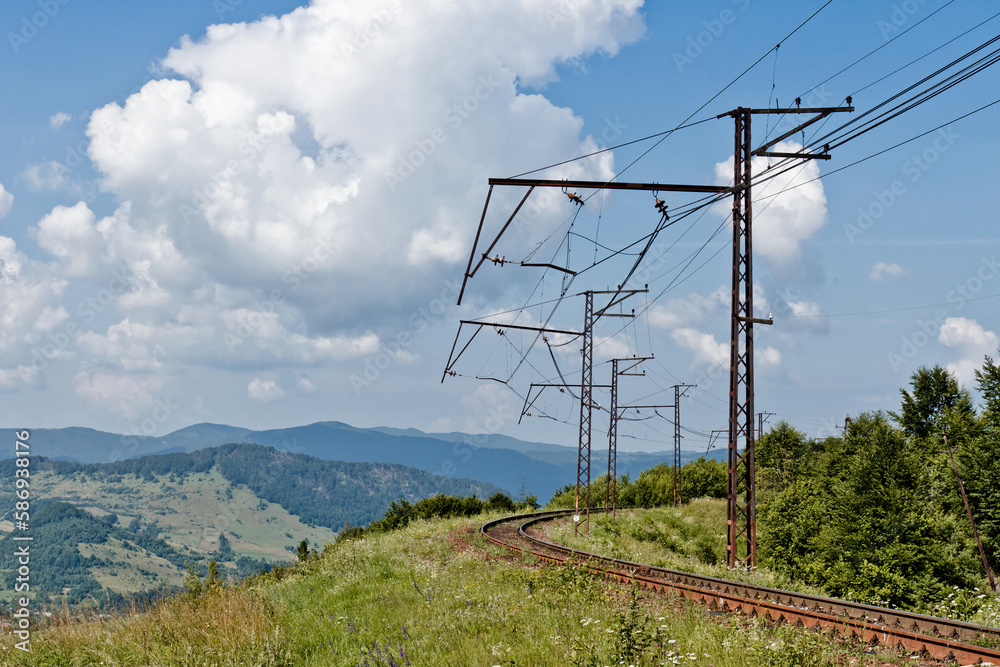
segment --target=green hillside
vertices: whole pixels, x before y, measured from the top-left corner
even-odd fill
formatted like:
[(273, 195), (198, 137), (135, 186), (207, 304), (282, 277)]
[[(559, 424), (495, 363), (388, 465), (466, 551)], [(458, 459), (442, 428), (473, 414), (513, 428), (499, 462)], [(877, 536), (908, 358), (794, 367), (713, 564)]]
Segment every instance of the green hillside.
[[(186, 564), (213, 557), (221, 561), (223, 574), (237, 578), (249, 576), (268, 566), (267, 561), (239, 555), (226, 549), (212, 553), (201, 552), (169, 543), (160, 537), (160, 527), (155, 523), (143, 524), (137, 517), (125, 526), (117, 524), (115, 515), (107, 514), (100, 518), (68, 502), (43, 500), (36, 503), (31, 523), (31, 582), (34, 599), (41, 600), (60, 595), (68, 604), (76, 604), (90, 598), (105, 607), (128, 603), (129, 598), (175, 588), (182, 583)], [(12, 567), (2, 571), (3, 599), (11, 598), (16, 572)], [(8, 553), (14, 553), (16, 544), (9, 533), (0, 542)], [(219, 539), (225, 546), (227, 538), (220, 533)]]
[[(362, 525), (379, 518), (390, 503), (401, 499), (412, 501), (441, 493), (487, 497), (499, 490), (491, 485), (440, 477), (400, 465), (330, 462), (256, 445), (229, 445), (187, 453), (168, 454), (102, 464), (84, 464), (40, 458), (32, 459), (32, 508), (31, 533), (38, 547), (32, 562), (42, 580), (38, 582), (46, 594), (68, 594), (71, 602), (99, 593), (133, 593), (182, 584), (186, 562), (206, 564), (212, 558), (220, 563), (222, 575), (240, 577), (254, 573), (269, 562), (293, 559), (295, 547), (303, 540), (317, 547), (333, 541), (345, 525)], [(13, 488), (0, 489), (1, 506), (14, 508)], [(13, 460), (0, 461), (0, 473), (13, 479)], [(14, 562), (2, 559), (0, 575), (9, 579)], [(0, 530), (12, 531), (9, 513), (0, 524)], [(0, 597), (10, 592), (13, 582), (0, 583)]]

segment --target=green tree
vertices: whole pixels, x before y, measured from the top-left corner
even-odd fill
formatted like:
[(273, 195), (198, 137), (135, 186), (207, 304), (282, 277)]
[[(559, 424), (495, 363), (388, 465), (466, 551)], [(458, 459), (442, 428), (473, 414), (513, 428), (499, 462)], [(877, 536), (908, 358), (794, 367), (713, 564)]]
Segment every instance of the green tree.
[(218, 553), (222, 559), (227, 559), (232, 557), (232, 550), (230, 542), (223, 532), (220, 532), (219, 537)]
[(995, 571), (1000, 565), (1000, 370), (991, 357), (985, 356), (982, 369), (975, 371), (977, 388), (983, 398), (980, 433), (966, 443), (958, 443), (957, 453), (963, 481), (969, 500), (988, 558)]
[(775, 493), (785, 488), (799, 476), (800, 469), (809, 458), (808, 454), (815, 454), (816, 443), (808, 439), (806, 435), (793, 427), (787, 422), (783, 420), (767, 433), (760, 436), (755, 444), (755, 462), (757, 474), (758, 494), (764, 496), (770, 493)]
[(540, 507), (537, 494), (527, 494), (522, 501), (518, 503), (518, 507), (533, 511), (539, 509)]
[(702, 456), (680, 468), (682, 497), (685, 502), (695, 498), (707, 497), (712, 498), (726, 498), (728, 489), (727, 463)]
[(189, 599), (197, 599), (201, 594), (203, 590), (203, 584), (200, 571), (198, 565), (192, 562), (185, 562), (186, 570), (184, 585), (185, 593)]
[(990, 356), (985, 356), (983, 367), (975, 371), (977, 388), (983, 397), (982, 418), (991, 427), (1000, 428), (1000, 366), (996, 365)]
[(795, 579), (818, 584), (825, 582), (825, 567), (819, 557), (817, 539), (830, 516), (827, 504), (828, 496), (818, 479), (806, 478), (796, 480), (758, 502), (758, 551), (760, 564), (782, 572)]
[(948, 513), (959, 513), (964, 511), (952, 468), (944, 447), (944, 435), (952, 447), (961, 451), (981, 433), (970, 393), (961, 387), (955, 377), (943, 367), (936, 366), (930, 369), (922, 366), (911, 376), (911, 391), (901, 390), (902, 399), (901, 412), (893, 415), (911, 441), (910, 445), (921, 455), (925, 482), (917, 491), (924, 502), (933, 510)]
[(490, 497), (487, 503), (487, 507), (489, 510), (498, 511), (513, 512), (516, 510), (516, 506), (510, 497), (506, 494), (502, 492), (497, 492)]
[(932, 484), (924, 441), (895, 427), (883, 412), (861, 414), (850, 423), (843, 438), (831, 438), (816, 444), (815, 462), (799, 471), (785, 487), (759, 497), (760, 563), (825, 587), (831, 595), (911, 607), (945, 596), (945, 586), (974, 584), (975, 570), (968, 541), (957, 522), (957, 515), (938, 502), (937, 507), (927, 502)]
[(907, 435), (922, 439), (942, 432), (949, 423), (974, 421), (974, 409), (971, 397), (968, 391), (961, 388), (953, 375), (939, 365), (929, 369), (921, 366), (911, 377), (911, 392), (901, 388), (902, 404), (900, 414), (891, 413)]
[(205, 582), (205, 589), (210, 591), (220, 586), (221, 584), (221, 578), (218, 569), (218, 561), (212, 560), (208, 563), (207, 576)]
[(916, 579), (928, 572), (924, 549), (928, 540), (928, 525), (914, 491), (918, 486), (922, 466), (901, 432), (891, 426), (882, 413), (862, 414), (850, 424), (844, 439), (846, 459), (842, 479), (834, 480), (830, 502), (831, 520), (821, 532), (819, 543), (831, 568), (831, 592), (838, 595), (853, 593), (862, 599), (887, 601), (894, 604), (913, 603), (913, 595), (900, 581)]

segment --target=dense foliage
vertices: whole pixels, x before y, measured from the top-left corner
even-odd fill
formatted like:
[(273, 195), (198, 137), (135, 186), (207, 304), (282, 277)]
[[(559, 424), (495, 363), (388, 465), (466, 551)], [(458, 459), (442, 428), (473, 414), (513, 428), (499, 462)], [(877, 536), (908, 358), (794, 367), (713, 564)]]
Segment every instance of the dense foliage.
[(357, 525), (376, 519), (392, 499), (403, 497), (412, 501), (439, 493), (494, 493), (502, 491), (490, 484), (438, 476), (398, 464), (353, 463), (322, 460), (300, 454), (292, 454), (256, 445), (225, 445), (217, 449), (216, 461), (222, 475), (235, 484), (244, 484), (259, 497), (282, 506), (308, 524), (338, 528), (346, 522)]
[(485, 501), (474, 496), (463, 497), (441, 494), (411, 503), (403, 499), (392, 502), (381, 520), (371, 522), (366, 528), (358, 527), (346, 528), (338, 534), (338, 541), (357, 538), (369, 532), (385, 532), (405, 528), (411, 521), (441, 518), (470, 517), (478, 515), (484, 512), (499, 512), (532, 511), (538, 507), (531, 496), (523, 503), (516, 503), (506, 494), (498, 491)]
[(956, 588), (971, 589), (983, 585), (985, 575), (944, 438), (952, 450), (992, 567), (996, 567), (1000, 550), (1000, 371), (988, 357), (982, 370), (977, 373), (977, 385), (985, 400), (978, 415), (970, 395), (945, 368), (920, 368), (912, 376), (909, 390), (903, 388), (900, 413), (866, 412), (850, 420), (843, 436), (813, 441), (783, 422), (757, 441), (759, 562), (791, 577), (824, 587), (830, 594), (870, 602), (926, 609)]
[[(180, 569), (188, 567), (185, 557), (159, 537), (160, 529), (155, 522), (143, 525), (136, 519), (126, 528), (117, 524), (117, 517), (110, 515), (99, 518), (67, 502), (39, 500), (35, 505), (31, 526), (33, 540), (30, 546), (30, 589), (33, 599), (43, 600), (51, 596), (65, 595), (67, 604), (78, 604), (86, 598), (103, 608), (127, 607), (134, 602), (144, 603), (170, 591), (169, 586), (123, 594), (104, 589), (93, 575), (93, 569), (99, 567), (114, 573), (120, 564), (103, 560), (92, 554), (85, 557), (80, 552), (80, 545), (100, 545), (116, 539), (125, 549), (136, 554), (143, 552), (162, 558)], [(266, 561), (245, 556), (235, 558), (231, 548), (220, 554), (220, 562), (228, 562), (228, 573), (239, 580), (269, 567)], [(16, 569), (12, 567), (2, 572), (3, 587), (13, 589), (18, 575)], [(10, 553), (14, 552), (13, 534), (7, 534), (0, 542)]]
[[(646, 507), (672, 505), (674, 501), (674, 467), (668, 463), (662, 463), (639, 473), (634, 482), (627, 474), (620, 477), (613, 489), (619, 507)], [(727, 493), (727, 470), (724, 462), (703, 456), (680, 467), (680, 496), (683, 503), (695, 498), (725, 498)], [(604, 507), (610, 495), (607, 475), (600, 475), (590, 484), (590, 507)], [(574, 507), (576, 502), (576, 486), (568, 483), (547, 505), (551, 508), (565, 508)], [(580, 506), (586, 506), (586, 497), (580, 499)]]
[[(99, 560), (92, 555), (88, 558), (83, 557), (75, 546), (80, 542), (99, 544), (107, 541), (109, 527), (92, 516), (68, 503), (38, 501), (32, 521), (32, 542), (30, 546), (30, 583), (33, 591), (54, 594), (61, 594), (64, 587), (70, 587), (75, 601), (89, 595), (100, 593), (101, 586), (90, 574), (90, 568), (100, 564)], [(14, 589), (18, 574), (15, 567), (4, 572), (4, 588)], [(1, 540), (7, 553), (14, 553), (16, 543), (11, 539), (16, 535), (10, 534)]]

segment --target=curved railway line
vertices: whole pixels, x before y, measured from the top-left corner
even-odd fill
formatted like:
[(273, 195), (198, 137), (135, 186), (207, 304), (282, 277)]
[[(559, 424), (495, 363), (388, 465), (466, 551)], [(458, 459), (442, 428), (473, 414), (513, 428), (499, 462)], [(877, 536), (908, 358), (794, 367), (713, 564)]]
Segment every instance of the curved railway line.
[(572, 509), (511, 516), (489, 522), (481, 526), (481, 533), (491, 543), (517, 551), (526, 551), (545, 561), (562, 564), (571, 560), (595, 573), (624, 582), (636, 582), (656, 592), (672, 592), (683, 598), (698, 601), (718, 610), (753, 615), (780, 623), (791, 623), (855, 638), (874, 646), (899, 649), (937, 660), (955, 660), (962, 664), (1000, 664), (1000, 648), (988, 648), (971, 643), (977, 642), (1000, 647), (1000, 629), (897, 610), (765, 587), (626, 561), (569, 548), (533, 534), (532, 529), (540, 523), (573, 514)]

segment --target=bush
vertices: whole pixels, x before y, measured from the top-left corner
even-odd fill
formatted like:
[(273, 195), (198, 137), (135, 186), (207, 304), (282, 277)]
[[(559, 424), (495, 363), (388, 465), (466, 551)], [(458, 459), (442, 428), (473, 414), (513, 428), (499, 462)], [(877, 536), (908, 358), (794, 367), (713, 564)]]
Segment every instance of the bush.
[(507, 495), (501, 492), (497, 492), (490, 497), (486, 505), (486, 509), (490, 511), (498, 511), (513, 512), (517, 509), (511, 498)]

